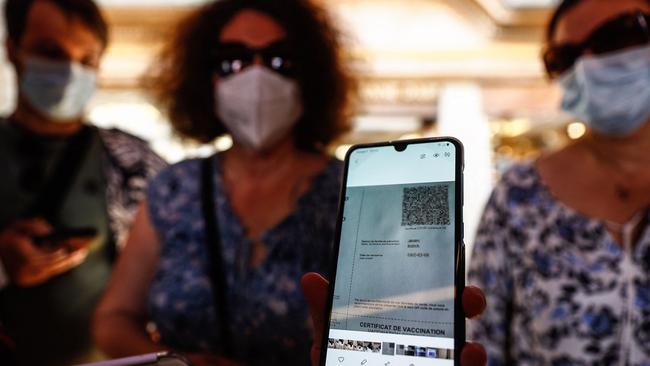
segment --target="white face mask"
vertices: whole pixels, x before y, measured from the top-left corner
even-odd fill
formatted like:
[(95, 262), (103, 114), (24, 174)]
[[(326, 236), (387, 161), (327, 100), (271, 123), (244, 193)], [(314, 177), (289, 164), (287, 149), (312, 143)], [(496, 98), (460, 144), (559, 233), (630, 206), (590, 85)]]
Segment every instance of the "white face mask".
[(282, 76), (263, 66), (253, 65), (243, 71), (234, 75), (220, 79), (215, 88), (215, 96), (216, 114), (221, 120), (231, 133), (236, 141), (255, 150), (263, 150), (272, 146), (288, 134), (303, 113), (299, 86), (296, 81)]
[(76, 62), (61, 62), (49, 61), (30, 57), (26, 57), (24, 63), (24, 71), (20, 81), (22, 94), (30, 105), (40, 113), (54, 122), (66, 123), (73, 122), (82, 115), (85, 107), (95, 91), (97, 75), (95, 71)]

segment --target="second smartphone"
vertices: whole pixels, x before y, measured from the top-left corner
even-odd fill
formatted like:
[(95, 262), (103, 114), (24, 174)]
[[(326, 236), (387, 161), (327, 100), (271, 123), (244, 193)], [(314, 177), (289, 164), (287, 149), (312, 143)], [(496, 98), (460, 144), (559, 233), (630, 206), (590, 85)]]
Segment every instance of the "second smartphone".
[(464, 256), (462, 211), (463, 173), (463, 150), (460, 142), (452, 138), (431, 138), (353, 146), (347, 154), (339, 214), (338, 231), (335, 246), (335, 267), (332, 271), (332, 282), (326, 317), (329, 321), (323, 339), (320, 365), (334, 366), (351, 365), (409, 366), (432, 365), (458, 365), (460, 352), (465, 342), (465, 322), (460, 296), (464, 287)]

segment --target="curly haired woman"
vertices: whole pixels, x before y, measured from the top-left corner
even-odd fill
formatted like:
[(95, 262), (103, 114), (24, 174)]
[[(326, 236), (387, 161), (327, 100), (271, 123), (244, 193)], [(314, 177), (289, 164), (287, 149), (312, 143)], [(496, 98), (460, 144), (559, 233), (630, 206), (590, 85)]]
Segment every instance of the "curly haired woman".
[[(106, 354), (117, 357), (169, 348), (192, 354), (195, 364), (246, 364), (285, 365), (308, 364), (311, 339), (308, 310), (299, 286), (302, 273), (314, 271), (326, 274), (334, 232), (342, 164), (326, 155), (325, 146), (347, 129), (346, 114), (353, 84), (341, 64), (337, 34), (324, 12), (306, 0), (225, 0), (207, 4), (184, 21), (155, 68), (154, 90), (169, 114), (176, 132), (204, 143), (228, 132), (234, 139), (233, 148), (206, 159), (187, 160), (169, 167), (150, 183), (147, 198), (132, 228), (130, 239), (106, 294), (96, 313), (94, 335)], [(154, 343), (144, 329), (146, 319), (155, 323), (160, 342)]]

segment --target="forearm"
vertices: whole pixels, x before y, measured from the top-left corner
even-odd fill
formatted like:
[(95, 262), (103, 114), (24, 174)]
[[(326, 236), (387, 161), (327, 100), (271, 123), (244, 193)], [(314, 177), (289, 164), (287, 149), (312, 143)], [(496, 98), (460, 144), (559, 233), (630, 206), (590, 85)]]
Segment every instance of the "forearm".
[(143, 323), (131, 315), (127, 314), (113, 313), (107, 314), (97, 313), (93, 323), (93, 336), (98, 347), (108, 356), (112, 358), (116, 358), (134, 355), (162, 351), (167, 349), (161, 345), (154, 343), (146, 332)]
[(119, 357), (165, 350), (162, 346), (152, 341), (145, 329), (146, 314), (145, 305), (149, 286), (157, 267), (159, 255), (159, 242), (156, 233), (148, 219), (146, 204), (142, 203), (131, 229), (129, 240), (126, 246), (122, 252), (113, 272), (111, 280), (101, 301), (96, 309), (93, 321), (93, 333), (95, 341), (101, 350), (111, 357)]

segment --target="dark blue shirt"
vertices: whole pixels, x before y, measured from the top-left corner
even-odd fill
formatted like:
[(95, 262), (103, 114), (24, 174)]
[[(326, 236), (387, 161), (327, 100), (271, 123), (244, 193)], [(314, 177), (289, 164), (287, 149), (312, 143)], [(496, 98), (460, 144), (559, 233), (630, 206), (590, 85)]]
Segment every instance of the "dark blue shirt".
[[(308, 365), (311, 342), (311, 324), (306, 303), (301, 292), (300, 279), (305, 272), (314, 271), (327, 275), (335, 229), (342, 164), (332, 159), (323, 171), (313, 178), (309, 190), (300, 197), (293, 212), (277, 225), (263, 235), (262, 240), (268, 249), (266, 258), (256, 267), (247, 266), (251, 244), (224, 191), (222, 177), (218, 174), (214, 177), (215, 203), (219, 225), (227, 289), (224, 293), (231, 317), (228, 326), (232, 335), (233, 356), (236, 360), (254, 364)], [(149, 186), (147, 196), (151, 220), (161, 239), (161, 255), (157, 272), (150, 288), (147, 304), (151, 319), (155, 322), (165, 344), (181, 351), (192, 352), (218, 352), (220, 342), (209, 272), (209, 254), (206, 244), (201, 204), (200, 173), (200, 160), (188, 160), (172, 166), (162, 172)], [(215, 162), (218, 170), (219, 158)]]

